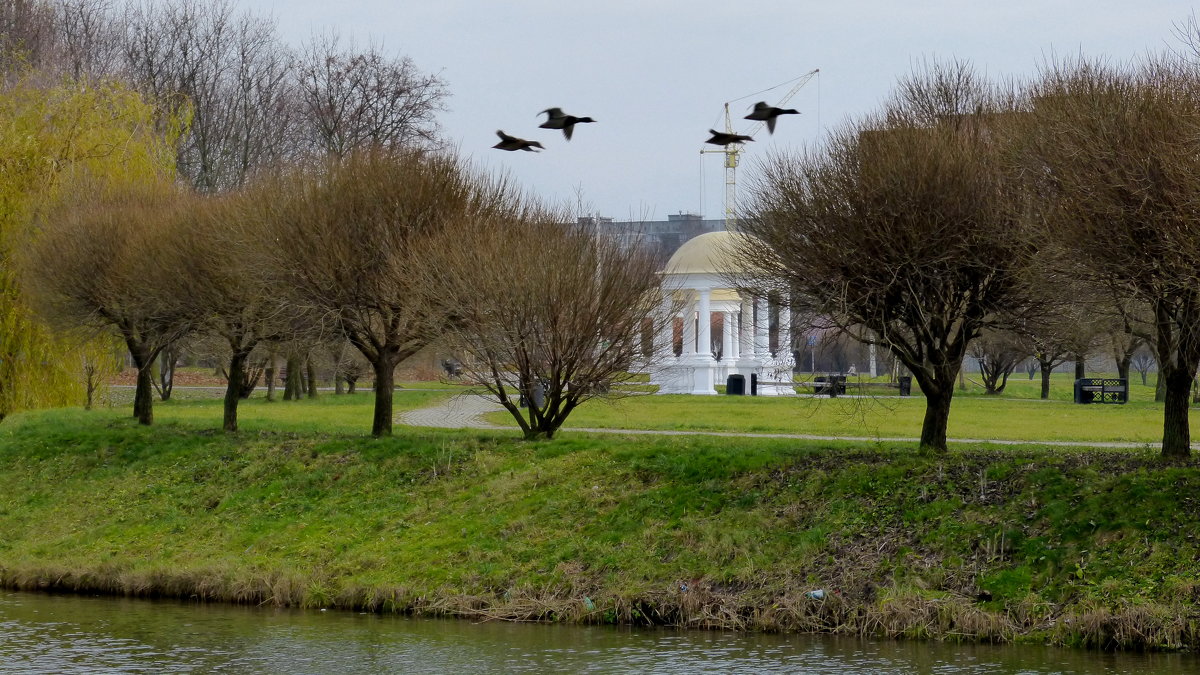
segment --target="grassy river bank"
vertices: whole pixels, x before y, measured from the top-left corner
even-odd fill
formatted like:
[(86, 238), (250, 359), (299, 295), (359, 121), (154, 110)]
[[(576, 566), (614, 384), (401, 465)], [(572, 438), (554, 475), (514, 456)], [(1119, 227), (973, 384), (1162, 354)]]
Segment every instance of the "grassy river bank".
[[(17, 415), (0, 425), (0, 584), (11, 587), (506, 619), (857, 633), (924, 638), (1045, 642), (1104, 647), (1192, 649), (1200, 646), (1200, 463), (1162, 464), (1153, 450), (1077, 450), (1035, 447), (963, 447), (943, 456), (918, 456), (909, 444), (567, 434), (557, 441), (527, 444), (506, 433), (398, 429), (394, 439), (365, 438), (371, 396), (358, 394), (291, 403), (247, 402), (239, 435), (220, 433), (220, 401), (186, 401), (158, 407), (156, 427), (140, 429), (123, 411), (54, 410)], [(398, 392), (397, 410), (424, 406), (446, 393)]]

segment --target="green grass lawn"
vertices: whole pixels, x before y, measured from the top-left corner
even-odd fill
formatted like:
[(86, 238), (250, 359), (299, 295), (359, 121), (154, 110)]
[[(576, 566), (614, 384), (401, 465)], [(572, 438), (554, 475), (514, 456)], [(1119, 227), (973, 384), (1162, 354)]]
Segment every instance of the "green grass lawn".
[[(250, 432), (277, 431), (296, 433), (368, 434), (371, 428), (374, 400), (374, 393), (360, 391), (353, 394), (336, 395), (331, 392), (323, 392), (315, 399), (267, 402), (264, 396), (254, 396), (239, 403), (239, 429)], [(154, 405), (155, 423), (173, 425), (190, 429), (220, 429), (223, 415), (222, 401), (217, 397), (175, 397), (165, 402), (156, 399)], [(396, 413), (433, 405), (457, 392), (432, 389), (397, 389), (392, 404)], [(119, 405), (110, 409), (93, 411), (87, 414), (114, 417), (131, 415), (131, 405)]]
[[(525, 443), (516, 434), (398, 428), (394, 438), (369, 438), (370, 396), (247, 404), (243, 432), (221, 433), (219, 400), (160, 405), (156, 426), (138, 426), (125, 410), (21, 412), (0, 425), (0, 583), (10, 586), (324, 607), (369, 608), (473, 617), (855, 632), (926, 637), (1160, 647), (1200, 646), (1196, 617), (1200, 469), (1195, 461), (1163, 464), (1154, 451), (964, 447), (936, 457), (915, 453), (911, 444), (565, 434), (560, 440)], [(711, 398), (688, 399), (713, 408), (763, 403), (781, 412), (798, 401)], [(443, 392), (397, 393), (397, 408), (431, 403)], [(815, 602), (803, 594), (814, 587), (839, 591), (833, 601)]]
[[(635, 396), (609, 401), (598, 400), (585, 403), (569, 416), (565, 428), (599, 428), (802, 434), (883, 438), (919, 438), (926, 402), (919, 394), (904, 399), (891, 394), (891, 390), (874, 390), (888, 394), (854, 398), (687, 396)], [(987, 396), (975, 385), (956, 393), (948, 426), (951, 438), (1003, 440), (1159, 443), (1162, 429), (1162, 406), (1153, 402), (1153, 386), (1142, 386), (1137, 378), (1131, 386), (1131, 402), (1123, 405), (1080, 405), (1071, 403), (1073, 378), (1066, 374), (1055, 375), (1049, 400), (1040, 400), (1040, 381), (1012, 380), (1002, 396)], [(512, 425), (512, 418), (504, 412), (488, 415), (489, 422)], [(1200, 424), (1200, 408), (1193, 412), (1193, 424)]]
[[(1016, 398), (1039, 399), (1041, 388), (1040, 374), (1036, 374), (1032, 380), (1023, 372), (1016, 372), (1010, 378), (1000, 398)], [(1051, 379), (1050, 400), (1073, 401), (1074, 374), (1070, 373), (1053, 373)], [(1155, 379), (1152, 373), (1148, 379), (1148, 384), (1142, 385), (1139, 373), (1133, 372), (1129, 381), (1130, 402), (1146, 401), (1153, 402)], [(975, 396), (995, 398), (986, 394), (978, 373), (967, 373), (965, 378), (966, 388), (957, 390), (956, 396)], [(1115, 378), (1117, 373), (1088, 373), (1086, 377), (1093, 378), (1107, 377)], [(917, 386), (914, 381), (914, 394)]]
[[(1025, 371), (1013, 373), (999, 398), (1040, 399), (1041, 383), (1040, 374), (1035, 374), (1034, 379), (1029, 379)], [(1072, 401), (1074, 377), (1073, 373), (1053, 373), (1051, 379), (1049, 400)], [(997, 398), (987, 394), (978, 373), (966, 373), (955, 393), (956, 397), (976, 397)], [(1139, 373), (1133, 372), (1130, 382), (1130, 402), (1145, 401), (1153, 401), (1155, 380), (1152, 373), (1148, 379), (1148, 384), (1143, 386)], [(881, 376), (872, 379), (864, 375), (856, 378), (850, 378), (851, 394), (855, 382), (885, 383), (889, 381), (889, 377)], [(895, 389), (869, 387), (866, 393), (883, 396), (891, 396), (897, 394)], [(1116, 378), (1116, 373), (1087, 373), (1088, 378)], [(800, 382), (810, 382), (814, 376), (808, 373), (799, 373), (794, 378)], [(918, 384), (913, 380), (913, 394), (918, 395)], [(811, 391), (802, 387), (801, 392)]]
[[(611, 428), (802, 434), (883, 438), (913, 438), (919, 436), (926, 403), (919, 394), (905, 399), (888, 395), (865, 398), (755, 397), (633, 396), (612, 401), (597, 400), (585, 403), (571, 415), (565, 428)], [(1042, 441), (1125, 442), (1157, 444), (1161, 436), (1161, 405), (1153, 403), (1153, 386), (1142, 386), (1137, 378), (1131, 386), (1131, 403), (1124, 405), (1078, 405), (1070, 402), (1072, 380), (1068, 374), (1055, 375), (1051, 400), (1039, 401), (1040, 382), (1023, 378), (1012, 380), (1002, 396), (987, 396), (968, 380), (968, 389), (956, 393), (949, 426), (951, 438)], [(266, 402), (261, 389), (239, 406), (239, 424), (245, 431), (284, 431), (296, 433), (364, 434), (370, 429), (373, 395), (368, 391), (339, 396), (324, 391), (316, 400)], [(219, 429), (221, 417), (220, 391), (180, 389), (169, 402), (156, 401), (156, 420), (163, 424), (176, 424), (195, 429)], [(410, 382), (395, 391), (396, 412), (432, 405), (466, 388), (438, 382)], [(510, 416), (503, 412), (488, 416), (493, 423), (515, 426)], [(128, 412), (128, 405), (116, 405), (110, 413), (119, 416)], [(1193, 422), (1200, 424), (1200, 408)]]

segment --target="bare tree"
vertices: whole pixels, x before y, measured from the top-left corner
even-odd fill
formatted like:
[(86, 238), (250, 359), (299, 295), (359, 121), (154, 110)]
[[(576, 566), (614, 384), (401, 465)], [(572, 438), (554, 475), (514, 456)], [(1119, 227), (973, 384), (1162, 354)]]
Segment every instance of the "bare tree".
[(804, 302), (842, 327), (863, 326), (915, 376), (928, 402), (920, 440), (921, 447), (945, 451), (947, 422), (956, 379), (969, 343), (986, 328), (1011, 323), (1011, 315), (1026, 306), (1026, 286), (1019, 267), (1030, 253), (1019, 199), (1005, 170), (1003, 133), (1006, 103), (965, 64), (934, 65), (902, 82), (896, 96), (883, 113), (834, 133), (818, 152), (772, 158), (753, 187), (752, 213), (741, 223), (749, 237), (740, 251), (744, 267), (757, 270), (755, 284), (796, 289)]
[(112, 0), (58, 0), (54, 3), (55, 13), (55, 25), (59, 67), (73, 80), (95, 80), (118, 73), (121, 69), (121, 31)]
[(169, 401), (173, 393), (174, 377), (176, 367), (182, 354), (184, 345), (181, 344), (181, 340), (176, 340), (167, 345), (160, 351), (157, 363), (155, 367), (156, 377), (152, 379), (152, 383), (161, 401)]
[(1070, 335), (1069, 326), (1065, 326), (1053, 315), (1023, 326), (1021, 332), (1027, 350), (1040, 371), (1041, 382), (1040, 399), (1049, 399), (1052, 373), (1054, 369), (1068, 360), (1073, 352), (1074, 342)]
[(356, 382), (366, 370), (361, 356), (345, 338), (339, 338), (327, 343), (326, 348), (330, 361), (335, 388), (335, 394), (341, 395), (347, 393), (347, 386), (350, 393), (354, 393)]
[(410, 58), (387, 55), (375, 44), (361, 50), (351, 41), (343, 48), (339, 36), (330, 33), (313, 37), (301, 50), (296, 65), (298, 95), (305, 127), (305, 136), (317, 151), (341, 157), (355, 150), (371, 147), (402, 146), (436, 147), (438, 127), (435, 114), (444, 110), (444, 102), (448, 95), (445, 82), (438, 76), (420, 72)]
[(1073, 264), (1073, 273), (1106, 284), (1130, 302), (1148, 307), (1155, 327), (1154, 343), (1165, 392), (1162, 455), (1177, 458), (1190, 454), (1189, 393), (1200, 359), (1200, 236), (1200, 212), (1194, 207), (1200, 173), (1200, 82), (1194, 65), (1172, 57), (1126, 68), (1081, 60), (1050, 67), (1033, 90), (1032, 124), (1037, 158), (1054, 191), (1045, 215), (1047, 236), (1062, 248), (1064, 264)]
[(279, 40), (273, 20), (238, 11), (229, 0), (172, 0), (128, 5), (124, 15), (124, 67), (130, 78), (156, 101), (168, 104), (173, 113), (188, 120), (187, 133), (178, 149), (177, 168), (201, 192), (214, 192), (239, 186), (252, 171), (288, 155), (293, 134), (293, 105), (290, 50)]
[(1021, 362), (1029, 355), (1029, 351), (1016, 334), (1009, 331), (988, 330), (983, 332), (970, 346), (968, 353), (977, 360), (986, 395), (998, 395), (1003, 393), (1009, 377)]
[(511, 192), (504, 183), (479, 176), (456, 157), (415, 150), (382, 148), (327, 161), (321, 171), (299, 169), (276, 180), (275, 198), (261, 200), (265, 219), (271, 224), (273, 252), (279, 287), (291, 292), (292, 302), (325, 317), (373, 364), (376, 400), (372, 431), (375, 436), (391, 434), (394, 369), (398, 363), (423, 348), (429, 338), (429, 311), (420, 302), (419, 280), (427, 266), (422, 242), (446, 227), (513, 208)]
[(138, 370), (133, 416), (146, 425), (153, 423), (152, 367), (161, 350), (191, 330), (194, 320), (177, 298), (184, 296), (174, 269), (180, 262), (175, 237), (185, 198), (171, 185), (106, 188), (94, 183), (74, 191), (80, 198), (47, 218), (27, 260), (28, 278), (48, 315), (63, 325), (103, 330), (114, 329), (124, 341)]
[(230, 432), (238, 430), (238, 402), (247, 396), (265, 367), (253, 365), (250, 357), (263, 341), (278, 341), (292, 335), (302, 321), (296, 308), (285, 301), (270, 282), (268, 270), (273, 261), (266, 248), (270, 236), (258, 204), (272, 196), (248, 189), (234, 194), (200, 200), (190, 208), (186, 226), (178, 237), (183, 260), (177, 272), (188, 281), (189, 290), (185, 300), (192, 314), (203, 319), (198, 327), (225, 340), (229, 361), (226, 369), (227, 385), (224, 404), (223, 429)]
[(1139, 372), (1143, 386), (1147, 386), (1148, 375), (1150, 368), (1155, 367), (1155, 359), (1151, 349), (1144, 346), (1135, 352), (1131, 361), (1131, 365)]
[(642, 355), (645, 335), (657, 335), (668, 318), (659, 311), (664, 298), (657, 266), (650, 252), (624, 249), (617, 242), (596, 236), (586, 225), (567, 224), (556, 214), (534, 214), (524, 218), (464, 221), (463, 228), (449, 233), (436, 245), (422, 285), (439, 314), (454, 318), (440, 333), (443, 344), (460, 356), (465, 377), (482, 385), (513, 415), (527, 439), (552, 438), (576, 406), (592, 398), (615, 396)]
[(0, 73), (11, 76), (29, 68), (37, 68), (47, 64), (55, 52), (54, 8), (49, 3), (41, 0), (0, 0)]
[(1108, 341), (1117, 369), (1118, 377), (1128, 380), (1130, 373), (1130, 367), (1134, 356), (1140, 348), (1146, 345), (1145, 339), (1126, 329), (1109, 330)]

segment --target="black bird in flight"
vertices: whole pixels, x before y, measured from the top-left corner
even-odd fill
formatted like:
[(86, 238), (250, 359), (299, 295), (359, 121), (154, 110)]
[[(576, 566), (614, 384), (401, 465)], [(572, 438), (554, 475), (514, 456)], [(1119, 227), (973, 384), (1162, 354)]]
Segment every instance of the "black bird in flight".
[(715, 130), (710, 129), (709, 131), (713, 136), (705, 142), (715, 145), (726, 146), (733, 143), (741, 143), (745, 141), (753, 141), (754, 139), (747, 135), (741, 135), (733, 133), (720, 132)]
[(784, 114), (801, 114), (796, 109), (784, 109), (768, 105), (765, 101), (760, 101), (754, 105), (754, 109), (752, 113), (746, 116), (744, 119), (759, 121), (765, 121), (768, 129), (769, 133), (773, 134), (777, 117)]
[(497, 134), (501, 140), (493, 148), (509, 151), (514, 151), (521, 150), (535, 152), (534, 148), (545, 149), (538, 141), (531, 141), (509, 135), (498, 129)]
[(567, 140), (571, 139), (574, 125), (578, 123), (593, 123), (597, 121), (589, 117), (578, 117), (571, 115), (564, 114), (560, 108), (552, 107), (540, 112), (548, 115), (548, 119), (539, 126), (539, 128), (554, 129), (561, 129)]

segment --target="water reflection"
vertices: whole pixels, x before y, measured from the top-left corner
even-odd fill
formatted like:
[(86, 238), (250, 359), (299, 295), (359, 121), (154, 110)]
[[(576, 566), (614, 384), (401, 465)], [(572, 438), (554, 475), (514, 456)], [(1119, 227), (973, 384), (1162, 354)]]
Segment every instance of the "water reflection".
[(296, 611), (105, 598), (0, 592), (0, 673), (93, 673), (98, 671), (138, 673), (458, 673), (627, 672), (652, 673), (957, 673), (980, 674), (1039, 673), (1174, 673), (1200, 671), (1200, 658), (1175, 654), (1102, 654), (1034, 646), (998, 646), (879, 641), (832, 637), (659, 630), (428, 620), (343, 612)]

